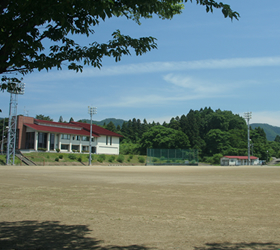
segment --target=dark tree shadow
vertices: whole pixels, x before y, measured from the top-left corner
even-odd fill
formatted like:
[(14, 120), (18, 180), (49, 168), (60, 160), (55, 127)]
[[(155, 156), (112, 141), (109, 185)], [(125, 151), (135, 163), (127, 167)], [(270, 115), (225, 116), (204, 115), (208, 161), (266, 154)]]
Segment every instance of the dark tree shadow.
[(266, 242), (268, 243), (260, 243), (256, 242), (246, 243), (245, 242), (237, 243), (224, 242), (222, 243), (206, 243), (205, 246), (201, 247), (195, 247), (194, 250), (279, 250), (280, 248), (280, 243)]
[(62, 225), (57, 221), (47, 221), (43, 222), (33, 221), (19, 221), (17, 222), (0, 222), (0, 250), (53, 250), (67, 249), (82, 250), (147, 250), (152, 249), (140, 245), (118, 246), (109, 246), (103, 247), (99, 245), (103, 242), (87, 236), (90, 231), (86, 225)]

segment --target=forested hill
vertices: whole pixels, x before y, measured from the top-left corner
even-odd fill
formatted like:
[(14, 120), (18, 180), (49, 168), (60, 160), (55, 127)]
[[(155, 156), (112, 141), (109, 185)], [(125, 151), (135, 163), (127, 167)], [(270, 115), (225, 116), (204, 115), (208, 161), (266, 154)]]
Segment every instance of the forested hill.
[[(94, 121), (96, 120), (91, 121), (94, 122), (92, 123), (99, 126), (103, 126), (105, 124), (109, 124), (111, 121), (115, 126), (115, 127), (119, 126), (122, 127), (122, 126), (125, 121), (125, 120), (113, 118), (106, 118), (106, 119), (99, 121)], [(81, 119), (83, 120), (78, 120), (85, 123), (90, 123), (90, 120), (88, 119)]]
[(276, 136), (279, 135), (280, 137), (280, 127), (274, 126), (268, 124), (258, 123), (254, 123), (250, 125), (252, 129), (254, 129), (258, 127), (262, 128), (265, 131), (266, 135), (268, 141), (274, 141)]

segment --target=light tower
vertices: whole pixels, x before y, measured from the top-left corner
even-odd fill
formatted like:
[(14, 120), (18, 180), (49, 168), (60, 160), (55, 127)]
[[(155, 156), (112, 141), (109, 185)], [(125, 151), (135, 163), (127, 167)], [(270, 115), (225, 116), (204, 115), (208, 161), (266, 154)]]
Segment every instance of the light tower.
[(8, 91), (10, 94), (9, 118), (8, 128), (7, 153), (6, 164), (9, 165), (14, 165), (15, 159), (16, 136), (17, 116), (17, 108), (18, 102), (17, 104), (18, 95), (24, 95), (25, 85), (24, 83), (17, 83), (19, 84), (15, 84), (14, 88)]
[(248, 164), (246, 165), (250, 165), (250, 127), (249, 122), (252, 117), (252, 112), (248, 112), (244, 113), (244, 119), (247, 120), (248, 130)]
[(92, 142), (92, 118), (93, 114), (96, 114), (97, 113), (97, 109), (96, 107), (92, 107), (88, 106), (88, 112), (90, 115), (91, 120), (90, 125), (90, 133), (89, 148), (89, 166), (91, 166), (91, 158)]

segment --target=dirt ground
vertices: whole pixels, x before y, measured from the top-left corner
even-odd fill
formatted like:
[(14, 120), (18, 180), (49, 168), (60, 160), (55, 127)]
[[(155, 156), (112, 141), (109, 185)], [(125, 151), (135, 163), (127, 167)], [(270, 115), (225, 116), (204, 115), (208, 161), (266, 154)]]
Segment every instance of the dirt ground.
[(280, 250), (280, 167), (260, 166), (223, 167), (201, 166), (191, 167), (183, 166), (69, 166), (0, 166), (0, 249), (53, 249), (98, 250), (157, 250), (168, 249), (215, 250), (257, 249)]

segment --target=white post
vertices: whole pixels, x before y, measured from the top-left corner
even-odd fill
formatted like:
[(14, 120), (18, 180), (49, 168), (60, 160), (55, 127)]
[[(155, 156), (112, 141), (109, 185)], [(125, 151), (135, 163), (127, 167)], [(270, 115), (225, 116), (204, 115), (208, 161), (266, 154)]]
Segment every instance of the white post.
[(51, 151), (50, 150), (50, 133), (47, 133), (47, 152)]
[(35, 131), (35, 136), (34, 141), (35, 139), (34, 144), (34, 150), (37, 151), (38, 149), (38, 133), (39, 132)]

